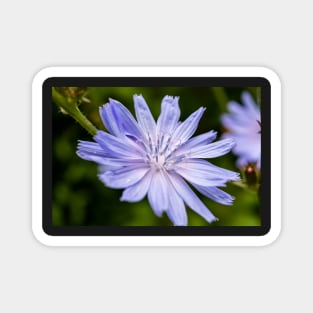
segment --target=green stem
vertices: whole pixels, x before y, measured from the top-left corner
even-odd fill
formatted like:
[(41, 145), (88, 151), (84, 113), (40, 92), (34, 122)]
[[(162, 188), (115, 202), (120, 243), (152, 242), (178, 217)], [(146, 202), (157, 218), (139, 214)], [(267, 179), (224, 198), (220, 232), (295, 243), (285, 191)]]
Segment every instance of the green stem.
[(86, 130), (93, 136), (95, 136), (97, 132), (97, 130), (95, 126), (87, 119), (79, 109), (76, 103), (71, 103), (63, 96), (54, 89), (56, 88), (52, 88), (52, 98), (54, 102), (68, 114), (72, 117)]

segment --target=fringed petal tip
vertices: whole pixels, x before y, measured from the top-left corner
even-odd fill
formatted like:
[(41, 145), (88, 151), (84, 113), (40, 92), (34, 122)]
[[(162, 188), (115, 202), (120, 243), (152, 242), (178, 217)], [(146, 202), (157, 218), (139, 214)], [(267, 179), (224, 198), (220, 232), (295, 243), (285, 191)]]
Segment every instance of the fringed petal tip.
[(99, 114), (103, 121), (104, 124), (105, 120), (104, 116), (105, 112), (108, 108), (110, 104), (109, 102), (107, 103), (106, 103), (99, 107)]
[(86, 144), (91, 143), (89, 144), (94, 144), (94, 142), (90, 142), (82, 140), (77, 140), (77, 147), (81, 147)]
[(103, 105), (99, 107), (100, 117), (102, 112), (103, 114), (105, 110), (111, 109), (112, 102), (115, 100), (111, 98), (108, 98), (108, 102), (104, 103)]
[(220, 220), (218, 218), (214, 216), (214, 218), (210, 221), (208, 222), (210, 223), (217, 222)]
[(135, 94), (133, 95), (134, 103), (136, 100), (140, 100), (143, 99), (144, 101), (144, 98), (142, 94)]
[(236, 181), (240, 181), (241, 180), (240, 173), (236, 172), (233, 172), (233, 176), (229, 179), (229, 182)]
[(76, 153), (77, 156), (83, 159), (85, 159), (87, 156), (88, 155), (80, 150), (77, 150)]
[(222, 190), (219, 191), (224, 195), (222, 199), (220, 199), (221, 201), (216, 200), (217, 203), (224, 204), (222, 205), (232, 206), (234, 201), (235, 201), (236, 198), (233, 196), (229, 194)]
[(175, 100), (176, 101), (177, 101), (181, 98), (178, 96), (173, 96), (167, 95), (161, 100), (164, 101), (171, 101), (171, 102)]
[(156, 128), (156, 123), (146, 102), (143, 96), (141, 95), (134, 95), (134, 104), (136, 117), (142, 133), (146, 136), (147, 139), (149, 137), (154, 140)]

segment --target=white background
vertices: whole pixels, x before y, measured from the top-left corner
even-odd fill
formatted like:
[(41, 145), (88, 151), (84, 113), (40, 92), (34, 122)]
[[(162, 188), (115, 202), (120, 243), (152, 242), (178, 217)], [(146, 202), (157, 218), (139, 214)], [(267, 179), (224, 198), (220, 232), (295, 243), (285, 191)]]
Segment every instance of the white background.
[[(312, 238), (311, 161), (312, 141), (309, 137), (312, 125), (312, 84), (313, 50), (309, 45), (312, 40), (312, 9), (309, 1), (213, 1), (123, 1), (56, 1), (50, 2), (29, 0), (25, 1), (12, 1), (2, 4), (0, 21), (1, 43), (0, 58), (1, 144), (0, 293), (0, 312), (237, 312), (293, 311), (310, 312), (313, 308), (311, 299), (312, 265)], [(260, 248), (51, 248), (38, 244), (31, 232), (31, 81), (36, 72), (46, 66), (70, 66), (164, 65), (195, 66), (264, 66), (274, 69), (281, 78), (283, 89), (283, 218), (282, 233), (278, 240), (270, 246)]]

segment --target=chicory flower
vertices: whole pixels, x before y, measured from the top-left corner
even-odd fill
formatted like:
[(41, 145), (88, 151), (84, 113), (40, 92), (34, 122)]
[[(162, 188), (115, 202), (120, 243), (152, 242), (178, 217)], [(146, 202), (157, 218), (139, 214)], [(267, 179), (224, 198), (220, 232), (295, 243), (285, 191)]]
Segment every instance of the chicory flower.
[(124, 105), (113, 99), (100, 108), (100, 116), (108, 132), (98, 131), (94, 138), (95, 142), (79, 141), (77, 155), (83, 159), (95, 162), (100, 165), (99, 179), (109, 188), (124, 189), (121, 201), (135, 202), (140, 201), (147, 195), (150, 204), (155, 214), (159, 217), (165, 212), (174, 225), (181, 226), (188, 225), (185, 204), (209, 222), (218, 220), (199, 198), (188, 183), (205, 196), (219, 203), (226, 205), (231, 205), (234, 198), (219, 188), (225, 186), (227, 182), (239, 180), (239, 174), (216, 166), (203, 159), (210, 158), (216, 158), (229, 152), (234, 147), (234, 140), (230, 138), (214, 142), (218, 133), (211, 131), (191, 138), (197, 128), (205, 109), (201, 107), (193, 113), (183, 122), (179, 122), (180, 114), (179, 101), (178, 97), (165, 96), (162, 101), (160, 115), (156, 123), (143, 96), (135, 94), (134, 101), (136, 120)]
[(244, 91), (241, 96), (243, 105), (240, 104), (234, 101), (230, 101), (228, 104), (229, 113), (222, 115), (221, 119), (223, 126), (227, 129), (227, 133), (223, 135), (223, 138), (232, 138), (236, 141), (232, 151), (238, 156), (237, 165), (240, 168), (244, 167), (250, 164), (255, 164), (259, 170), (261, 166), (261, 118), (260, 109), (254, 101), (250, 93)]

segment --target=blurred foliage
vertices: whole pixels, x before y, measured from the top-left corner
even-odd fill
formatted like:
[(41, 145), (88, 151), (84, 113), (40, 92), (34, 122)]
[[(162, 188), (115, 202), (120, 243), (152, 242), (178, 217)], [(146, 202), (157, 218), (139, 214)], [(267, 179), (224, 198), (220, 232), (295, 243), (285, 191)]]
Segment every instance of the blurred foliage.
[[(97, 177), (97, 164), (80, 159), (76, 154), (77, 140), (92, 140), (91, 136), (76, 122), (70, 116), (62, 114), (59, 108), (53, 103), (53, 195), (52, 218), (54, 226), (67, 225), (109, 225), (132, 226), (161, 226), (172, 225), (165, 213), (161, 219), (155, 216), (146, 198), (142, 201), (137, 203), (120, 202), (122, 190), (115, 190), (105, 187)], [(68, 91), (62, 91), (68, 97), (84, 96), (80, 104), (80, 108), (89, 120), (99, 129), (105, 130), (97, 110), (111, 98), (122, 102), (134, 115), (133, 94), (142, 94), (146, 100), (155, 119), (159, 116), (161, 100), (165, 95), (180, 96), (181, 120), (185, 119), (192, 113), (201, 106), (207, 107), (195, 135), (212, 130), (217, 130), (220, 137), (224, 131), (220, 123), (220, 116), (227, 111), (227, 101), (232, 100), (241, 102), (240, 95), (243, 90), (248, 90), (259, 104), (260, 89), (253, 87), (239, 88), (201, 87), (91, 87), (77, 90), (73, 87)], [(213, 226), (259, 226), (261, 222), (260, 217), (260, 205), (257, 190), (253, 188), (248, 188), (243, 182), (229, 184), (224, 190), (237, 198), (232, 206), (221, 205), (197, 193), (202, 200), (219, 220)], [(240, 171), (235, 165), (236, 157), (230, 153), (222, 157), (208, 160), (214, 164), (235, 171)], [(193, 226), (211, 226), (206, 221), (187, 207), (188, 225)], [(241, 177), (245, 180), (246, 173), (242, 172)]]

